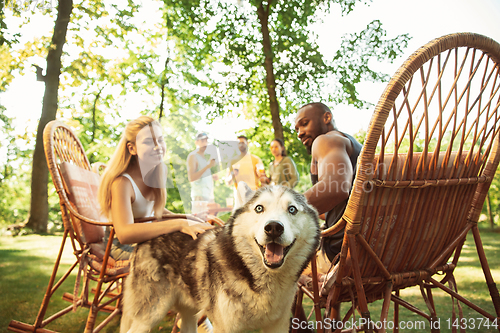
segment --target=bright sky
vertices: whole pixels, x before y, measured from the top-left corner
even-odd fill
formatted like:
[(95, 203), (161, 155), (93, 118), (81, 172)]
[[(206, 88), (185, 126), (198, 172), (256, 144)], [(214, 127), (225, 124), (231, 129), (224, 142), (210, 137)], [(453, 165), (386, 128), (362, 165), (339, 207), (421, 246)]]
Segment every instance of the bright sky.
[[(322, 29), (318, 31), (320, 38), (318, 44), (323, 51), (328, 55), (329, 45), (339, 45), (341, 33), (359, 31), (373, 20), (380, 19), (390, 39), (399, 34), (408, 33), (412, 38), (402, 58), (396, 60), (394, 64), (375, 64), (377, 69), (390, 75), (394, 74), (401, 64), (417, 49), (433, 39), (452, 33), (461, 32), (472, 32), (482, 34), (491, 38), (500, 43), (500, 27), (498, 21), (500, 17), (500, 0), (374, 0), (370, 6), (358, 6), (352, 14), (338, 20), (339, 15), (334, 12), (330, 20), (326, 19)], [(367, 129), (374, 107), (367, 110), (359, 110), (342, 104), (333, 108), (338, 128), (352, 135), (362, 129)], [(367, 83), (360, 85), (360, 98), (376, 104), (387, 84), (377, 84)]]
[[(500, 32), (498, 21), (500, 14), (500, 0), (374, 0), (370, 6), (358, 5), (350, 15), (341, 18), (338, 10), (334, 10), (322, 23), (318, 23), (315, 28), (319, 36), (318, 45), (326, 55), (332, 55), (340, 43), (340, 37), (345, 33), (358, 32), (374, 19), (379, 19), (391, 38), (403, 33), (408, 33), (413, 37), (404, 56), (397, 60), (395, 64), (376, 64), (376, 69), (392, 75), (410, 54), (419, 47), (432, 39), (454, 32), (473, 32), (483, 34), (500, 42)], [(34, 72), (28, 69), (25, 76), (17, 78), (6, 93), (0, 94), (0, 103), (7, 108), (7, 115), (16, 117), (17, 130), (21, 132), (27, 131), (31, 132), (36, 130), (37, 122), (41, 112), (41, 104), (43, 93), (43, 83), (35, 81)], [(373, 109), (360, 110), (344, 105), (332, 107), (339, 129), (352, 134), (367, 128)], [(200, 125), (200, 129), (219, 139), (234, 140), (236, 131), (254, 126), (242, 117), (237, 118), (233, 115), (218, 119), (211, 125)], [(360, 86), (360, 97), (375, 104), (386, 85), (366, 83)], [(124, 115), (129, 119), (137, 117), (139, 111), (133, 111)], [(134, 109), (140, 110), (142, 101), (138, 101), (139, 107)]]

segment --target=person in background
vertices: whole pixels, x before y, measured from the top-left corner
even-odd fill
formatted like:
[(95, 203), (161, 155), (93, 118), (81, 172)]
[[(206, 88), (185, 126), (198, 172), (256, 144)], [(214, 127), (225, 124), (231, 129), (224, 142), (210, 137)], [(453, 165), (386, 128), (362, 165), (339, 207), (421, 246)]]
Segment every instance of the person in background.
[[(298, 110), (295, 120), (295, 129), (299, 138), (312, 158), (310, 168), (311, 178), (313, 186), (308, 190), (304, 194), (309, 203), (316, 208), (319, 214), (325, 214), (325, 229), (333, 226), (342, 216), (346, 208), (355, 175), (357, 160), (363, 146), (352, 136), (342, 132), (336, 126), (331, 110), (324, 103), (311, 103), (303, 106)], [(329, 269), (336, 256), (340, 253), (345, 231), (341, 230), (336, 234), (322, 239), (321, 250), (318, 254), (318, 269), (324, 273)]]
[[(313, 186), (303, 194), (309, 203), (316, 208), (319, 214), (326, 214), (324, 228), (328, 228), (334, 225), (342, 216), (346, 208), (355, 176), (357, 160), (363, 146), (353, 137), (340, 131), (335, 124), (331, 110), (324, 103), (310, 103), (303, 106), (298, 110), (295, 120), (295, 131), (311, 156), (310, 174)], [(341, 250), (345, 231), (341, 229), (338, 233), (321, 239), (321, 247), (317, 254), (317, 266), (319, 274), (327, 274), (329, 270), (336, 261)], [(307, 322), (306, 314), (302, 310), (298, 315), (299, 320)], [(336, 305), (336, 320), (340, 320), (340, 307)], [(310, 266), (304, 271), (303, 276), (311, 275)], [(314, 332), (310, 329), (299, 330), (300, 333)]]
[(262, 183), (273, 185), (281, 185), (285, 186), (289, 188), (294, 188), (298, 182), (299, 175), (295, 164), (291, 157), (287, 156), (283, 140), (276, 138), (271, 142), (270, 148), (271, 152), (274, 157), (274, 161), (272, 161), (269, 167), (270, 176), (266, 177), (264, 174), (260, 179)]
[(248, 139), (244, 136), (238, 136), (238, 148), (241, 153), (231, 160), (230, 165), (226, 179), (226, 183), (229, 185), (236, 185), (240, 182), (244, 182), (253, 190), (255, 190), (261, 186), (260, 177), (265, 174), (264, 166), (261, 159), (259, 157), (249, 153), (248, 146)]
[(188, 178), (191, 183), (191, 197), (192, 201), (205, 201), (214, 202), (214, 180), (218, 180), (217, 175), (212, 175), (211, 169), (216, 163), (215, 159), (206, 160), (204, 155), (208, 144), (208, 137), (206, 133), (199, 133), (195, 138), (195, 145), (198, 148), (189, 154), (187, 160), (187, 166)]

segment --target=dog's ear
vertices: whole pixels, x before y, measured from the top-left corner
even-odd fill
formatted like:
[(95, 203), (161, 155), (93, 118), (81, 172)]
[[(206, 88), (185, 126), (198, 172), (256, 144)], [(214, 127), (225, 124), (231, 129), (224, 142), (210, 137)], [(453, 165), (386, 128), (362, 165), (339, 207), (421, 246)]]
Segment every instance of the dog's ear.
[(235, 194), (235, 201), (234, 210), (235, 210), (243, 206), (246, 202), (252, 198), (255, 193), (245, 182), (241, 181), (239, 182), (238, 183), (237, 190)]

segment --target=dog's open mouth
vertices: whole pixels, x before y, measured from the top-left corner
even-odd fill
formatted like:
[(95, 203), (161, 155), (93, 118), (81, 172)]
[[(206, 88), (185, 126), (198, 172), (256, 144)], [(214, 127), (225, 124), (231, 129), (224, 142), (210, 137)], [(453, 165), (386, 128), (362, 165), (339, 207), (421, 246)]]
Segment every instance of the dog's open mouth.
[(283, 263), (286, 256), (289, 251), (294, 244), (295, 240), (288, 246), (285, 247), (279, 244), (273, 242), (269, 243), (264, 246), (261, 245), (255, 240), (261, 251), (263, 256), (264, 262), (268, 267), (272, 268), (276, 268), (280, 267)]

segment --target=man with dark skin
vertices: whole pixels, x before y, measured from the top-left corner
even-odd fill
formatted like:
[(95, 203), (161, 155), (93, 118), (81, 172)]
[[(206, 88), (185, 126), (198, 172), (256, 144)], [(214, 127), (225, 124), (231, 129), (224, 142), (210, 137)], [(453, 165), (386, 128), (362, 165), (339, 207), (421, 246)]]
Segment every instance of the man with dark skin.
[[(319, 214), (326, 214), (325, 227), (331, 227), (340, 219), (346, 207), (355, 174), (357, 158), (362, 147), (353, 137), (338, 130), (335, 124), (332, 113), (328, 107), (322, 103), (311, 103), (305, 105), (298, 110), (295, 120), (295, 129), (299, 138), (305, 146), (312, 158), (310, 170), (313, 186), (304, 193), (309, 203), (317, 209)], [(334, 259), (341, 249), (343, 237), (343, 230), (334, 235), (323, 239), (322, 243), (321, 252), (325, 254), (328, 260), (324, 262), (319, 257), (318, 264), (320, 270), (327, 270)]]
[[(353, 137), (338, 130), (331, 111), (324, 103), (311, 103), (303, 106), (298, 110), (295, 120), (295, 129), (299, 138), (306, 148), (311, 157), (310, 173), (313, 186), (304, 193), (309, 203), (317, 209), (319, 214), (325, 214), (325, 228), (332, 227), (341, 217), (346, 207), (355, 175), (357, 159), (362, 147)], [(336, 256), (340, 252), (345, 231), (342, 230), (336, 234), (322, 239), (321, 248), (317, 256), (318, 272), (326, 274)], [(303, 311), (299, 314), (299, 318), (302, 323), (307, 320)], [(313, 332), (309, 329), (300, 327), (297, 332)], [(335, 309), (338, 317), (340, 308)]]

